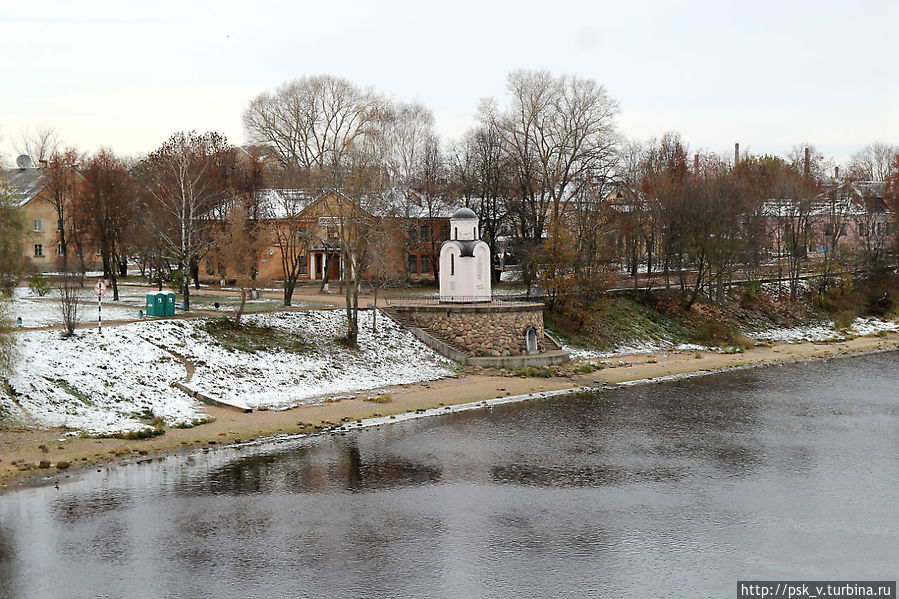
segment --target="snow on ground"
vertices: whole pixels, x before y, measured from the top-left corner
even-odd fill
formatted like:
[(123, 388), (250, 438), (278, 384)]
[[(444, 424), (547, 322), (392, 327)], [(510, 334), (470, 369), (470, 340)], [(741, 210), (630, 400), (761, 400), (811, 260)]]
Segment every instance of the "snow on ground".
[[(743, 333), (754, 341), (765, 341), (795, 343), (843, 339), (846, 334), (861, 336), (874, 335), (880, 331), (899, 332), (899, 321), (885, 320), (874, 318), (857, 318), (848, 329), (841, 331), (836, 330), (832, 323), (824, 322), (801, 326), (770, 329)], [(651, 354), (666, 351), (708, 351), (716, 348), (692, 344), (675, 344), (670, 342), (651, 340), (636, 340), (617, 347), (610, 351), (600, 351), (574, 347), (563, 344), (563, 350), (568, 351), (572, 359), (589, 360), (635, 354)]]
[[(19, 287), (14, 290), (14, 296), (8, 310), (10, 316), (14, 322), (21, 316), (23, 328), (34, 328), (48, 326), (63, 326), (58, 300), (52, 291), (44, 297), (39, 297), (27, 288)], [(102, 315), (104, 323), (135, 320), (140, 317), (139, 310), (145, 310), (147, 293), (156, 293), (155, 289), (124, 287), (120, 289), (120, 300), (113, 303), (111, 289), (103, 299)], [(204, 295), (192, 298), (191, 305), (193, 309), (215, 311), (215, 301), (220, 304), (219, 309), (224, 313), (233, 312), (239, 303), (239, 296)], [(84, 324), (97, 324), (97, 298), (89, 289), (85, 288), (79, 309), (79, 323)], [(282, 297), (269, 293), (266, 297), (255, 299), (247, 299), (245, 310), (249, 312), (264, 311), (279, 308), (283, 302)], [(311, 303), (294, 301), (292, 307), (310, 307)]]
[(837, 331), (832, 323), (824, 322), (802, 326), (771, 329), (747, 333), (748, 336), (754, 340), (774, 341), (792, 343), (841, 339), (847, 334), (859, 336), (873, 335), (881, 331), (899, 331), (899, 322), (891, 320), (884, 320), (876, 318), (856, 318), (848, 329)]
[(746, 333), (747, 337), (756, 341), (769, 341), (776, 342), (797, 343), (813, 341), (819, 341), (835, 338), (838, 334), (833, 327), (832, 323), (822, 322), (821, 323), (791, 327), (776, 328), (759, 331), (751, 331)]
[(310, 351), (300, 354), (276, 350), (251, 353), (229, 351), (216, 344), (211, 336), (200, 328), (196, 321), (167, 321), (143, 329), (142, 337), (174, 350), (197, 366), (189, 387), (205, 394), (254, 407), (263, 406), (277, 408), (313, 403), (317, 397), (374, 389), (386, 386), (438, 379), (452, 374), (452, 363), (429, 349), (409, 333), (382, 315), (378, 318), (378, 333), (371, 333), (371, 311), (359, 311), (359, 350), (346, 349), (333, 342), (335, 338), (345, 333), (345, 313), (340, 310), (317, 310), (265, 314), (246, 317), (247, 321), (288, 331), (310, 346)]
[(609, 358), (627, 355), (650, 354), (674, 351), (705, 351), (711, 348), (694, 344), (677, 344), (670, 342), (654, 340), (636, 340), (618, 346), (610, 351), (601, 351), (575, 347), (562, 343), (562, 349), (568, 352), (572, 359), (587, 360)]
[[(62, 426), (99, 433), (144, 429), (152, 418), (161, 417), (168, 423), (187, 422), (202, 415), (199, 404), (171, 386), (173, 382), (183, 380), (186, 375), (185, 367), (170, 354), (141, 339), (138, 334), (141, 323), (105, 329), (102, 335), (95, 330), (79, 331), (74, 338), (63, 339), (58, 331), (34, 331), (17, 334), (19, 359), (9, 383), (24, 414), (21, 420), (44, 426)], [(0, 402), (9, 402), (5, 395), (0, 395)]]
[[(62, 326), (62, 318), (58, 301), (52, 292), (43, 297), (38, 297), (26, 288), (20, 287), (15, 289), (13, 299), (10, 303), (8, 310), (9, 317), (14, 321), (21, 316), (23, 328), (31, 328), (49, 326)], [(103, 322), (110, 322), (132, 320), (139, 318), (138, 307), (131, 308), (122, 306), (110, 305), (104, 301), (102, 312)], [(79, 322), (83, 324), (96, 323), (98, 315), (96, 298), (89, 290), (85, 289), (79, 308)]]
[(79, 331), (73, 339), (62, 339), (58, 331), (29, 331), (16, 334), (20, 358), (10, 381), (18, 406), (0, 393), (0, 416), (42, 426), (65, 426), (98, 434), (141, 429), (154, 417), (161, 417), (169, 424), (188, 422), (203, 415), (201, 405), (170, 385), (186, 378), (186, 369), (165, 349), (179, 353), (197, 366), (189, 387), (207, 395), (256, 407), (284, 408), (293, 405), (318, 403), (317, 398), (445, 377), (453, 373), (453, 363), (439, 356), (382, 314), (378, 319), (378, 334), (371, 333), (371, 311), (360, 311), (359, 350), (349, 350), (334, 343), (334, 339), (345, 332), (345, 315), (339, 310), (270, 313), (245, 318), (249, 321), (294, 333), (311, 348), (305, 353), (290, 353), (275, 349), (251, 353), (226, 350), (202, 329), (205, 319), (148, 321), (106, 328), (101, 335), (94, 330)]
[(850, 327), (850, 332), (856, 335), (863, 336), (875, 334), (881, 331), (895, 332), (899, 332), (899, 321), (893, 320), (886, 320), (875, 318), (857, 318)]
[(500, 282), (520, 282), (522, 279), (521, 271), (518, 269), (508, 269), (500, 272)]

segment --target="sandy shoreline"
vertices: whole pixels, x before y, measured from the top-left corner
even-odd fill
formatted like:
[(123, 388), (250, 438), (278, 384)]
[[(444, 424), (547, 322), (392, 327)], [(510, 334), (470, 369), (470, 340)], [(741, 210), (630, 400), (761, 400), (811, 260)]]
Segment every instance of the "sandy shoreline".
[[(349, 422), (380, 417), (390, 422), (390, 416), (502, 398), (528, 398), (537, 393), (604, 386), (611, 384), (663, 379), (683, 375), (708, 374), (725, 370), (899, 349), (899, 332), (882, 336), (859, 337), (842, 342), (826, 343), (775, 344), (769, 347), (757, 347), (741, 354), (687, 351), (621, 356), (604, 360), (616, 365), (588, 374), (548, 378), (525, 378), (485, 372), (471, 372), (462, 377), (390, 388), (391, 402), (375, 403), (364, 399), (367, 395), (281, 411), (259, 411), (248, 414), (229, 409), (207, 406), (206, 411), (217, 420), (211, 423), (188, 429), (170, 429), (163, 435), (145, 440), (95, 439), (66, 436), (63, 429), (27, 430), (0, 430), (0, 494), (26, 484), (38, 484), (73, 475), (85, 468), (112, 461), (147, 455), (188, 451), (196, 448), (236, 443), (284, 434), (310, 433)], [(52, 465), (43, 469), (38, 467), (42, 460)], [(71, 465), (63, 470), (56, 466), (63, 462)]]

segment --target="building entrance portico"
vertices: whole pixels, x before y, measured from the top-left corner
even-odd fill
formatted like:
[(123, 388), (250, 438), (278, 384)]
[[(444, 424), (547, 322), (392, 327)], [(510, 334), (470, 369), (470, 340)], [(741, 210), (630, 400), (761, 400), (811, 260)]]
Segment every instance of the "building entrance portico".
[(325, 275), (325, 269), (327, 266), (327, 275), (329, 280), (335, 281), (340, 279), (342, 270), (341, 258), (339, 252), (330, 252), (326, 250), (320, 250), (318, 251), (312, 251), (309, 256), (310, 263), (309, 270), (311, 280), (323, 279)]

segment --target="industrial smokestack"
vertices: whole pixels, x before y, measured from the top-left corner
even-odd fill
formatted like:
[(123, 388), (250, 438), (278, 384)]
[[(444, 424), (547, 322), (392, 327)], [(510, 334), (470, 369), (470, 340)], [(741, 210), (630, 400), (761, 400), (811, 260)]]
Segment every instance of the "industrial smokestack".
[(804, 173), (806, 177), (810, 176), (810, 150), (807, 146), (804, 151)]
[(739, 147), (739, 143), (735, 143), (734, 158), (734, 166), (735, 166), (739, 163), (740, 157)]
[(839, 179), (839, 168), (837, 165), (834, 170), (834, 179)]

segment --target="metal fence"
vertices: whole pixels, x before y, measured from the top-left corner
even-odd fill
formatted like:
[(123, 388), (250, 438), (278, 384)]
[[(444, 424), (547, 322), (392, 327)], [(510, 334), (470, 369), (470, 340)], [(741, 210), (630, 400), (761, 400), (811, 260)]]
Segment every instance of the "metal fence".
[(486, 299), (482, 296), (453, 296), (442, 298), (438, 296), (412, 295), (393, 295), (384, 297), (387, 306), (425, 306), (440, 305), (445, 303), (481, 305), (493, 305), (507, 303), (544, 303), (544, 295), (510, 294), (493, 294), (490, 299)]

